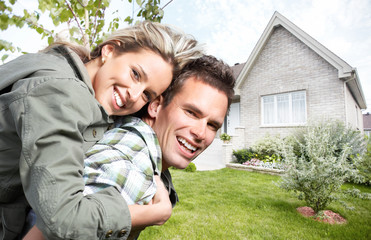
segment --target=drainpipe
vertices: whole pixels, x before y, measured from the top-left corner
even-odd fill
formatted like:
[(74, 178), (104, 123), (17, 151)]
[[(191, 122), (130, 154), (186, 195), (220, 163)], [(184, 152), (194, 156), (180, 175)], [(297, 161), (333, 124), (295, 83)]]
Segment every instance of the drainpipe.
[[(347, 83), (353, 80), (354, 80), (354, 71), (351, 72), (351, 77), (348, 79), (344, 81), (344, 91), (345, 107), (345, 115), (346, 125), (348, 125), (348, 121), (347, 108)], [(357, 123), (356, 123), (357, 125), (359, 124)]]

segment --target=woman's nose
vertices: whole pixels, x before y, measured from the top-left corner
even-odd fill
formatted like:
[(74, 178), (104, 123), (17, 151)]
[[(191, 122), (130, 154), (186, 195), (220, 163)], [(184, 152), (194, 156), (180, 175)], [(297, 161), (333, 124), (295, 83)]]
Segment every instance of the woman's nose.
[(144, 87), (143, 87), (138, 84), (134, 84), (127, 90), (128, 92), (128, 97), (131, 102), (137, 102), (143, 93), (144, 89)]

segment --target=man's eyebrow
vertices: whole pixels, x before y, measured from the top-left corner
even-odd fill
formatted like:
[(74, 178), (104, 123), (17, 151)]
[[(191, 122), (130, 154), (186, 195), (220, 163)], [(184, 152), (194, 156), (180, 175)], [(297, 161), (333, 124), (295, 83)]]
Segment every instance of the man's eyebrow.
[[(201, 116), (204, 116), (204, 114), (196, 105), (192, 104), (185, 104), (185, 107), (191, 110), (197, 114)], [(212, 120), (209, 122), (219, 128), (222, 126), (222, 123), (219, 122), (214, 120)]]

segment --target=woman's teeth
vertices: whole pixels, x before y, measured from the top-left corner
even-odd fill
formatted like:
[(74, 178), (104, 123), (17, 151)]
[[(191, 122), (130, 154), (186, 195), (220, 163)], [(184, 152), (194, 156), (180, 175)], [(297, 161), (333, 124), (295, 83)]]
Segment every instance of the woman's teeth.
[(193, 146), (184, 139), (179, 137), (178, 136), (178, 141), (183, 144), (181, 145), (183, 146), (188, 150), (191, 152), (193, 152), (197, 150), (197, 148)]
[(119, 107), (123, 107), (124, 105), (119, 95), (115, 90), (113, 93), (115, 97), (116, 103)]

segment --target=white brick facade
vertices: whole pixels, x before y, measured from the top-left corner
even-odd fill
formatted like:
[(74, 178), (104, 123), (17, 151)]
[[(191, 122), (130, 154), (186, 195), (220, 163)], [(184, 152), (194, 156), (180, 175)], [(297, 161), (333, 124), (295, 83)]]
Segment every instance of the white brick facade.
[(261, 125), (262, 120), (261, 107), (261, 96), (303, 90), (307, 93), (306, 94), (307, 120), (316, 120), (329, 117), (333, 119), (338, 119), (346, 123), (349, 123), (361, 129), (362, 119), (361, 111), (348, 88), (343, 80), (339, 80), (339, 76), (338, 69), (333, 66), (291, 33), (283, 27), (280, 26), (273, 29), (265, 45), (263, 46), (249, 72), (240, 86), (240, 119), (241, 125), (245, 127), (245, 146), (250, 146), (257, 140), (263, 137), (267, 134), (283, 137), (288, 135), (294, 127), (266, 127)]

